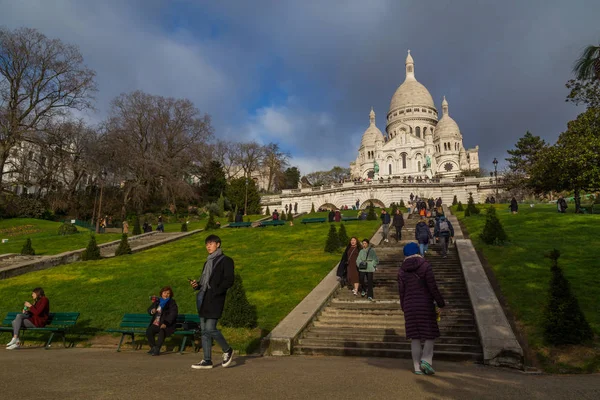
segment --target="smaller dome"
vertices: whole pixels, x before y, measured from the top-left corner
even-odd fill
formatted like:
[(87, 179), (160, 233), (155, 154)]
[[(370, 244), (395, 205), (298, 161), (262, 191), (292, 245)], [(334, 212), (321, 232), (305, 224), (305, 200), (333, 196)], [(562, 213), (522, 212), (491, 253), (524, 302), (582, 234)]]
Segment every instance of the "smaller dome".
[(461, 137), (460, 129), (458, 125), (449, 115), (449, 109), (447, 100), (444, 95), (442, 104), (443, 114), (435, 129), (435, 138), (439, 138), (444, 137), (446, 138), (451, 137)]
[(370, 124), (364, 133), (362, 137), (361, 146), (374, 146), (377, 141), (384, 142), (384, 137), (381, 131), (377, 127), (375, 123), (375, 113), (371, 107), (370, 118)]

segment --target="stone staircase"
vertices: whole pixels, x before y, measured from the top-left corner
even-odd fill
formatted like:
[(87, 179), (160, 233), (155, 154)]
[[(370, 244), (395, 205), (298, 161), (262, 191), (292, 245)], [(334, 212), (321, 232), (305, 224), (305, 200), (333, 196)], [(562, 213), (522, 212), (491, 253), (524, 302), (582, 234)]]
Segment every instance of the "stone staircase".
[[(407, 219), (408, 230), (403, 230), (403, 241), (397, 244), (392, 240), (375, 248), (380, 262), (374, 277), (375, 285), (373, 302), (359, 296), (354, 296), (348, 288), (340, 288), (333, 297), (301, 335), (294, 346), (293, 354), (411, 358), (410, 340), (405, 337), (404, 318), (400, 308), (397, 281), (398, 268), (403, 259), (402, 246), (414, 238), (414, 227), (418, 218)], [(475, 324), (472, 307), (465, 284), (458, 256), (452, 246), (446, 259), (441, 258), (438, 245), (430, 245), (426, 258), (431, 262), (438, 286), (447, 304), (439, 323), (441, 335), (435, 342), (434, 359), (460, 361), (482, 361), (483, 354)]]

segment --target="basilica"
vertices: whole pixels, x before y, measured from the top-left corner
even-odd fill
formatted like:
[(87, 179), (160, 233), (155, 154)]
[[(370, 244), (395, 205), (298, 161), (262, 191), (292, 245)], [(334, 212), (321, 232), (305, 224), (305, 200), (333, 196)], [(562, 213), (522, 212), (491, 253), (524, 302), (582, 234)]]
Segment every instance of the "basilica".
[(350, 164), (352, 178), (372, 179), (405, 177), (422, 178), (449, 177), (458, 175), (464, 171), (479, 170), (478, 146), (472, 149), (464, 149), (462, 137), (458, 124), (450, 116), (448, 102), (444, 96), (442, 104), (442, 115), (440, 119), (432, 97), (427, 88), (416, 80), (414, 62), (409, 49), (405, 64), (406, 78), (393, 95), (386, 119), (386, 132), (385, 136), (377, 126), (375, 120), (375, 112), (371, 109), (369, 126), (363, 135), (357, 159)]

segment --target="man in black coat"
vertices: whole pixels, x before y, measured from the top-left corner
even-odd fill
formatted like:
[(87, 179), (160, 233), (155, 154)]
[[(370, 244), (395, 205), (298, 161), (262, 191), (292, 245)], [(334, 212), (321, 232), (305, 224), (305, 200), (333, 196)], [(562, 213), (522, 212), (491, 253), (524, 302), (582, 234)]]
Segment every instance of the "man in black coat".
[(219, 344), (223, 352), (222, 367), (228, 367), (233, 359), (233, 350), (228, 344), (221, 332), (217, 328), (217, 323), (223, 312), (227, 290), (234, 284), (234, 263), (232, 259), (221, 252), (221, 239), (215, 235), (209, 235), (204, 241), (209, 255), (203, 269), (201, 277), (197, 280), (190, 281), (191, 286), (197, 291), (197, 307), (200, 318), (200, 326), (202, 334), (202, 345), (204, 356), (202, 361), (191, 366), (196, 369), (208, 369), (213, 367), (211, 356), (213, 339)]

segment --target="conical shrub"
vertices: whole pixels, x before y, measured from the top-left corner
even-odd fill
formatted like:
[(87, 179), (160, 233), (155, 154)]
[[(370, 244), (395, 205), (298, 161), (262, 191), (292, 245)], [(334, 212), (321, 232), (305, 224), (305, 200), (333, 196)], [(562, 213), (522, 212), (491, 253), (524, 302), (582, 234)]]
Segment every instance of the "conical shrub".
[(400, 206), (402, 208), (406, 208), (405, 204), (402, 198), (400, 201), (399, 207)]
[(373, 204), (373, 202), (370, 202), (367, 216), (367, 220), (377, 220), (377, 216), (375, 212), (375, 208)]
[(294, 220), (294, 216), (293, 212), (289, 212), (287, 215), (287, 221), (289, 222), (293, 222)]
[(258, 319), (256, 307), (250, 303), (246, 295), (241, 276), (236, 273), (235, 276), (233, 286), (228, 289), (223, 313), (219, 321), (224, 327), (245, 328), (256, 328)]
[(340, 224), (340, 226), (337, 234), (340, 245), (342, 247), (348, 244), (350, 239), (349, 238), (346, 231), (344, 224)]
[(464, 216), (466, 217), (470, 217), (471, 215), (470, 209), (471, 208), (467, 207), (464, 212)]
[(544, 311), (544, 339), (548, 344), (559, 345), (579, 344), (593, 339), (593, 332), (589, 324), (580, 308), (577, 300), (571, 290), (569, 282), (564, 275), (562, 270), (558, 265), (559, 251), (556, 249), (546, 256), (551, 259), (552, 263), (551, 269), (552, 273), (549, 289), (549, 297), (547, 305)]
[(398, 208), (398, 207), (394, 201), (391, 205), (391, 209), (390, 213), (393, 218), (393, 215), (395, 215)]
[(325, 252), (333, 253), (337, 251), (340, 247), (340, 243), (338, 235), (335, 228), (335, 225), (331, 224), (325, 246)]
[(187, 222), (183, 222), (181, 226), (181, 232), (188, 232), (188, 226)]
[(467, 208), (469, 211), (470, 215), (476, 215), (480, 214), (480, 211), (476, 206), (474, 202), (474, 200), (472, 196), (472, 193), (470, 193), (468, 201)]
[(494, 245), (492, 244), (498, 245), (502, 244), (507, 240), (507, 236), (499, 219), (496, 213), (495, 207), (489, 206), (486, 212), (486, 221), (482, 232), (479, 237), (487, 244)]
[(269, 206), (267, 206), (266, 210), (265, 215), (270, 216), (271, 214)]
[(314, 203), (312, 203), (310, 213), (315, 213), (315, 210)]
[(95, 235), (91, 235), (90, 239), (86, 248), (82, 254), (82, 260), (84, 261), (93, 260), (97, 260), (102, 258), (100, 253), (100, 249), (97, 244), (95, 237)]
[(219, 228), (218, 227), (215, 220), (214, 215), (211, 213), (209, 213), (209, 217), (205, 226), (205, 229), (206, 231), (211, 230)]
[(464, 208), (462, 202), (459, 201), (457, 207), (457, 209), (455, 210), (460, 211), (464, 211)]
[(35, 252), (32, 246), (32, 243), (30, 238), (27, 238), (25, 243), (23, 246), (21, 251), (21, 255), (31, 255), (31, 256), (35, 255)]
[(142, 232), (140, 224), (139, 217), (136, 215), (134, 218), (134, 226), (132, 234), (135, 235), (140, 235)]
[(230, 222), (230, 223), (234, 222), (234, 216), (233, 211), (229, 211), (227, 218), (228, 222)]
[(131, 254), (132, 252), (131, 248), (128, 242), (128, 238), (127, 234), (122, 234), (121, 242), (115, 252), (115, 256), (119, 256), (124, 255)]
[(280, 220), (285, 221), (287, 220), (287, 216), (285, 212), (284, 213), (283, 209), (280, 215)]
[(452, 206), (456, 206), (458, 204), (457, 195), (454, 195), (453, 199)]

